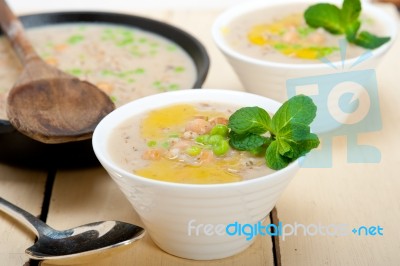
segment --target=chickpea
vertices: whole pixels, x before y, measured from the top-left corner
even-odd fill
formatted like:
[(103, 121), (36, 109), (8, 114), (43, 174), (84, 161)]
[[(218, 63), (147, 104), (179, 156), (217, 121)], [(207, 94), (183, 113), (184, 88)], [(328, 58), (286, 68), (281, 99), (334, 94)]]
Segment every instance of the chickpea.
[(191, 121), (190, 121), (186, 124), (185, 131), (190, 131), (194, 132), (198, 134), (204, 134), (208, 133), (211, 129), (212, 127), (210, 123), (210, 122), (200, 118), (197, 118)]
[(298, 42), (299, 40), (299, 36), (297, 32), (293, 30), (290, 30), (284, 34), (282, 40), (287, 43), (293, 43), (291, 44)]
[(144, 152), (142, 156), (142, 159), (147, 160), (158, 160), (160, 159), (162, 155), (162, 151), (159, 149), (149, 149)]
[(210, 122), (212, 126), (219, 125), (217, 124), (223, 125), (227, 125), (228, 123), (228, 119), (223, 117), (219, 117), (212, 119)]
[(194, 139), (199, 135), (195, 132), (191, 131), (185, 131), (183, 134), (183, 138), (188, 140), (193, 139)]
[(323, 34), (318, 32), (311, 34), (308, 39), (311, 43), (316, 44), (323, 44), (325, 42), (325, 38)]

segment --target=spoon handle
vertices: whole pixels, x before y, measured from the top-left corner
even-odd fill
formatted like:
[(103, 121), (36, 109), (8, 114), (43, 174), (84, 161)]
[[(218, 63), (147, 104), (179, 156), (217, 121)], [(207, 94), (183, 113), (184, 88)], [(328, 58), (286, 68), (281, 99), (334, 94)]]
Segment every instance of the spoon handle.
[(39, 59), (39, 57), (32, 46), (27, 39), (24, 32), (23, 26), (19, 19), (16, 17), (7, 4), (4, 0), (0, 0), (0, 24), (3, 31), (10, 41), (19, 58), (21, 62), (26, 63), (33, 59)]
[(27, 227), (38, 236), (41, 236), (46, 232), (53, 230), (53, 229), (49, 227), (49, 226), (39, 219), (26, 211), (11, 203), (4, 199), (5, 198), (0, 197), (0, 210), (6, 213), (23, 224)]

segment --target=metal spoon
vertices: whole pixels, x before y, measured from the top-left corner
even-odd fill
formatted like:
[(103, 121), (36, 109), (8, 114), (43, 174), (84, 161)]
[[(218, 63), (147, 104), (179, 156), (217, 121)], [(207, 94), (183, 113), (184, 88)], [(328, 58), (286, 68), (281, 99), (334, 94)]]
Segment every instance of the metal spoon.
[(0, 209), (20, 222), (32, 230), (38, 238), (35, 244), (24, 251), (30, 258), (38, 260), (59, 260), (77, 258), (81, 256), (87, 256), (106, 251), (110, 249), (129, 244), (142, 238), (145, 234), (145, 230), (138, 226), (118, 221), (105, 221), (92, 223), (62, 231), (55, 230), (31, 214), (0, 197)]
[(87, 139), (91, 137), (94, 129), (100, 120), (115, 108), (109, 96), (89, 82), (82, 81), (59, 70), (43, 61), (34, 50), (24, 33), (23, 25), (13, 13), (4, 0), (0, 0), (0, 25), (10, 41), (23, 66), (23, 70), (18, 79), (9, 93), (7, 101), (7, 114), (10, 122), (20, 132), (36, 140), (46, 143), (60, 143)]

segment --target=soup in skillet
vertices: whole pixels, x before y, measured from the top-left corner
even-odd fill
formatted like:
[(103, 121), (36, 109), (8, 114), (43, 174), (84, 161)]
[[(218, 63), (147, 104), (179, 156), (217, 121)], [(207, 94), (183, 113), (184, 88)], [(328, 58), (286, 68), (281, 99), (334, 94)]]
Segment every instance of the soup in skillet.
[[(113, 24), (91, 23), (72, 23), (40, 27), (27, 30), (28, 37), (39, 55), (47, 62), (81, 79), (90, 81), (108, 94), (118, 107), (130, 101), (144, 96), (167, 91), (192, 88), (196, 78), (196, 68), (191, 58), (181, 47), (161, 36), (137, 28), (125, 27)], [(17, 78), (21, 70), (21, 66), (6, 38), (0, 36), (0, 119), (7, 119), (5, 107), (8, 92)]]

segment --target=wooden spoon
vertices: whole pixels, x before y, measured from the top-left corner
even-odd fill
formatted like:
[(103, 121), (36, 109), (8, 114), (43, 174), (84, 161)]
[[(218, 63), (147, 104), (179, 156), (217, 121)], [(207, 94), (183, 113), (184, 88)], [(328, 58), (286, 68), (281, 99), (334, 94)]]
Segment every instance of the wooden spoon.
[(46, 143), (60, 143), (87, 139), (91, 137), (94, 129), (100, 120), (115, 108), (114, 104), (105, 93), (90, 83), (82, 81), (51, 66), (41, 60), (25, 36), (22, 24), (13, 13), (4, 0), (0, 0), (0, 26), (9, 39), (16, 53), (23, 64), (23, 69), (18, 79), (9, 93), (6, 108), (7, 114), (10, 122), (20, 132), (36, 140)]

